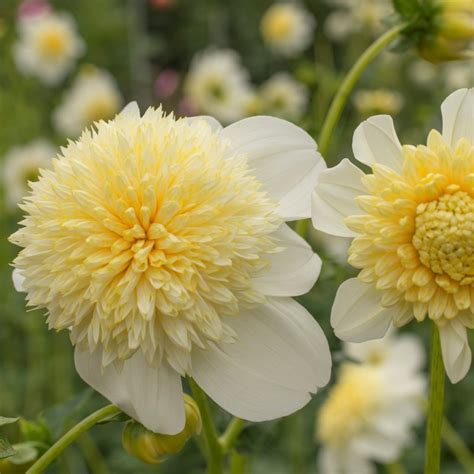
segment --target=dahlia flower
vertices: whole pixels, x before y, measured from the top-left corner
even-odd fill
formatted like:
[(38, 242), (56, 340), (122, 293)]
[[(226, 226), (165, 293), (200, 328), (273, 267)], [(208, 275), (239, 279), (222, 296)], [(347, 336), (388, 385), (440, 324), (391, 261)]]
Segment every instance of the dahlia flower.
[(330, 234), (353, 238), (349, 253), (348, 263), (361, 270), (358, 276), (343, 283), (338, 290), (331, 314), (331, 322), (338, 337), (346, 341), (359, 342), (382, 337), (392, 322), (399, 327), (415, 318), (420, 322), (428, 318), (439, 326), (444, 366), (453, 384), (464, 377), (471, 365), (471, 352), (466, 331), (474, 326), (474, 89), (461, 89), (450, 95), (441, 106), (443, 121), (442, 133), (432, 129), (424, 146), (400, 145), (391, 118), (383, 115), (371, 117), (356, 129), (353, 140), (354, 157), (372, 169), (367, 175), (347, 160), (321, 174), (313, 195), (313, 226)]
[(15, 260), (17, 285), (26, 291), (29, 305), (47, 309), (49, 327), (56, 330), (69, 329), (75, 349), (75, 365), (82, 379), (151, 431), (172, 435), (183, 430), (185, 421), (181, 376), (190, 375), (215, 402), (234, 415), (255, 422), (288, 415), (306, 404), (317, 389), (328, 382), (331, 363), (327, 340), (313, 317), (290, 297), (306, 293), (316, 281), (322, 264), (309, 245), (284, 222), (310, 216), (310, 198), (317, 176), (326, 167), (312, 139), (302, 129), (282, 120), (269, 117), (248, 118), (223, 129), (213, 118), (176, 119), (150, 107), (142, 117), (136, 104), (130, 104), (113, 121), (96, 123), (96, 130), (86, 130), (77, 142), (71, 142), (53, 162), (53, 170), (44, 172), (22, 205), (26, 219), (10, 240), (23, 248)]

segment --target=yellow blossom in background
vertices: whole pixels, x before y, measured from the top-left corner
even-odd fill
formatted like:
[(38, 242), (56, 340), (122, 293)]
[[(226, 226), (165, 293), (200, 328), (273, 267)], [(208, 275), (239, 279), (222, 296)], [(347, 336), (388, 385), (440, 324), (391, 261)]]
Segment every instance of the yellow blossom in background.
[(3, 159), (2, 168), (3, 187), (5, 191), (6, 203), (7, 208), (11, 211), (17, 210), (17, 206), (20, 202), (27, 194), (29, 190), (29, 183), (37, 180), (41, 169), (45, 169), (51, 167), (51, 162), (57, 151), (55, 147), (45, 139), (38, 139), (28, 144), (15, 147), (8, 152)]
[(421, 372), (424, 361), (423, 346), (417, 338), (409, 336), (399, 336), (392, 333), (379, 341), (345, 345), (344, 351), (349, 357), (356, 359), (357, 363), (346, 362), (341, 365), (336, 383), (329, 392), (328, 397), (317, 414), (315, 432), (317, 442), (321, 445), (318, 461), (321, 473), (353, 474), (369, 474), (375, 472), (374, 461), (386, 464), (396, 461), (412, 439), (411, 429), (422, 420), (422, 407), (426, 383), (425, 377)]
[(450, 95), (442, 105), (443, 125), (442, 134), (433, 129), (429, 134), (426, 145), (400, 145), (390, 116), (381, 115), (372, 117), (356, 128), (353, 140), (353, 151), (357, 160), (371, 167), (372, 172), (366, 175), (347, 160), (322, 173), (313, 196), (313, 223), (316, 228), (331, 234), (353, 238), (348, 260), (351, 265), (361, 270), (357, 278), (349, 279), (340, 286), (332, 309), (331, 322), (338, 337), (345, 341), (359, 342), (382, 337), (392, 322), (401, 327), (415, 317), (418, 322), (429, 318), (439, 326), (444, 363), (451, 382), (457, 382), (465, 376), (471, 364), (471, 352), (466, 331), (474, 326), (474, 89), (461, 89)]
[(70, 137), (76, 137), (87, 127), (91, 125), (94, 121), (111, 119), (121, 108), (123, 104), (123, 99), (115, 80), (108, 72), (97, 68), (93, 66), (88, 66), (83, 68), (69, 90), (65, 93), (61, 103), (53, 114), (53, 122), (57, 130), (65, 136)]
[(386, 114), (395, 115), (400, 111), (404, 103), (403, 96), (398, 92), (387, 89), (374, 89), (372, 90), (359, 90), (354, 93), (353, 98), (353, 103), (359, 114), (365, 116), (373, 114)]
[(75, 21), (69, 14), (45, 11), (34, 15), (23, 18), (18, 21), (18, 30), (19, 36), (17, 41), (13, 46), (13, 54), (17, 67), (23, 74), (35, 76), (48, 85), (57, 85), (70, 72), (76, 61), (83, 53), (85, 49), (85, 44), (78, 34)]
[(261, 34), (265, 43), (276, 53), (288, 57), (293, 57), (308, 47), (311, 42), (316, 23), (314, 17), (298, 3), (283, 2), (273, 4), (265, 13), (261, 19), (260, 28)]
[(473, 56), (472, 47), (472, 41), (474, 41), (474, 8), (472, 0), (433, 0), (433, 4), (438, 10), (435, 19), (434, 32), (422, 40), (419, 49), (421, 55), (426, 59), (435, 63), (445, 61), (462, 59)]
[(322, 263), (309, 245), (283, 222), (310, 217), (310, 194), (325, 164), (309, 134), (288, 122), (272, 117), (251, 117), (224, 128), (213, 118), (178, 119), (150, 107), (142, 117), (136, 104), (130, 104), (112, 121), (95, 123), (95, 128), (86, 130), (76, 143), (71, 141), (36, 184), (22, 205), (25, 217), (11, 241), (23, 248), (15, 260), (14, 280), (17, 288), (27, 293), (28, 305), (47, 309), (49, 328), (69, 330), (75, 349), (76, 368), (83, 379), (150, 431), (173, 435), (182, 431), (186, 420), (180, 377), (190, 375), (221, 407), (242, 418), (258, 422), (286, 415), (304, 406), (317, 389), (328, 382), (331, 363), (327, 341), (315, 319), (290, 297), (305, 293), (315, 284)]

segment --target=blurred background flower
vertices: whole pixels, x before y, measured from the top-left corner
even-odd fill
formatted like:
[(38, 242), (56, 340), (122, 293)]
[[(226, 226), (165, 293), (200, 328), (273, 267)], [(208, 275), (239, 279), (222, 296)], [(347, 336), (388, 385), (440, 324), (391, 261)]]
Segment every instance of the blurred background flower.
[(53, 113), (53, 122), (55, 127), (63, 136), (73, 138), (77, 137), (84, 129), (96, 121), (112, 119), (116, 113), (120, 110), (123, 104), (123, 99), (115, 80), (108, 72), (90, 65), (84, 67), (80, 72), (69, 89), (65, 91), (62, 101)]
[(19, 203), (29, 190), (28, 183), (37, 180), (41, 168), (45, 169), (51, 167), (51, 162), (57, 151), (53, 145), (45, 139), (39, 139), (27, 144), (15, 147), (8, 152), (3, 159), (2, 167), (3, 183), (5, 191), (6, 206), (11, 211), (16, 210)]
[(48, 85), (55, 85), (60, 82), (73, 67), (76, 60), (84, 52), (85, 44), (77, 34), (75, 20), (67, 13), (53, 13), (47, 8), (38, 6), (34, 13), (24, 14), (18, 19), (18, 41), (13, 47), (14, 57), (18, 68), (23, 74), (35, 76)]

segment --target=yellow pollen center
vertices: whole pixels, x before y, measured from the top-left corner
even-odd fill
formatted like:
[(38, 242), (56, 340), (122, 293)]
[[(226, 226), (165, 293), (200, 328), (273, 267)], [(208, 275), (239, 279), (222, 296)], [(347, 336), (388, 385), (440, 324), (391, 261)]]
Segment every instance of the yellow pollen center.
[(378, 389), (379, 383), (376, 370), (370, 367), (351, 364), (346, 364), (342, 369), (340, 378), (329, 394), (328, 398), (319, 411), (316, 434), (318, 439), (325, 444), (336, 445), (342, 444), (362, 431), (372, 415), (379, 407), (380, 394)]
[(462, 191), (458, 191), (452, 194), (445, 194), (435, 201), (421, 204), (417, 207), (416, 230), (413, 240), (413, 244), (418, 251), (421, 262), (435, 273), (441, 275), (445, 273), (452, 279), (462, 284), (474, 282), (474, 198)]
[(474, 309), (474, 146), (466, 139), (462, 139), (453, 147), (447, 144), (438, 132), (432, 131), (428, 136), (427, 146), (403, 146), (403, 166), (400, 173), (380, 164), (372, 165), (373, 173), (362, 178), (368, 194), (357, 198), (362, 214), (346, 218), (346, 224), (357, 234), (349, 250), (349, 263), (362, 270), (357, 277), (362, 281), (373, 284), (381, 293), (381, 302), (384, 307), (396, 306), (394, 320), (396, 324), (405, 324), (413, 314), (419, 322), (427, 316), (441, 324), (458, 316), (464, 321), (472, 316)]
[(285, 8), (281, 8), (275, 10), (271, 12), (264, 18), (262, 27), (264, 36), (266, 38), (270, 41), (279, 41), (285, 39), (290, 33), (292, 29), (293, 25), (292, 17)]
[(62, 55), (65, 49), (65, 41), (64, 36), (61, 32), (54, 29), (52, 29), (43, 33), (39, 39), (39, 47), (41, 52), (47, 57), (56, 58)]

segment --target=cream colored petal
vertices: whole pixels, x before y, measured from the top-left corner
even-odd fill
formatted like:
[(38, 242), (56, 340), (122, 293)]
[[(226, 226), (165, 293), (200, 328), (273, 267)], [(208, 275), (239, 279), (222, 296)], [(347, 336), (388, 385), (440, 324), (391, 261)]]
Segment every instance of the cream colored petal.
[(311, 194), (320, 172), (326, 168), (325, 162), (317, 150), (317, 146), (313, 139), (305, 131), (293, 124), (284, 120), (273, 117), (260, 116), (244, 119), (225, 128), (222, 132), (222, 137), (230, 141), (228, 155), (245, 154), (248, 158), (250, 167), (271, 198), (279, 203), (279, 213), (284, 220), (288, 221), (306, 218), (311, 216)]
[(150, 367), (143, 356), (141, 351), (136, 352), (132, 357), (124, 362), (122, 370), (118, 370), (112, 365), (102, 368), (102, 353), (100, 349), (91, 354), (76, 347), (75, 352), (75, 363), (77, 371), (83, 380), (131, 417), (153, 432), (172, 435), (184, 430), (185, 418), (183, 396), (180, 376), (164, 361), (159, 368)]
[(441, 343), (443, 360), (447, 374), (452, 383), (456, 383), (465, 377), (470, 367), (472, 357), (466, 329), (462, 324), (455, 320), (451, 320), (439, 328)]
[(474, 144), (474, 88), (468, 89), (460, 89), (454, 92), (446, 98), (441, 107), (443, 122), (442, 135), (445, 140), (454, 147), (460, 138), (465, 138)]
[(304, 308), (290, 298), (271, 298), (266, 304), (244, 312), (237, 317), (225, 320), (238, 336), (234, 343), (224, 343), (213, 345), (206, 350), (194, 349), (192, 355), (192, 376), (201, 387), (214, 401), (231, 414), (252, 421), (264, 421), (288, 415), (303, 407), (310, 399), (310, 394), (328, 382), (331, 368), (331, 359), (327, 341), (318, 324)]
[(403, 159), (402, 148), (394, 128), (393, 119), (387, 115), (377, 115), (370, 118), (359, 125), (354, 133), (352, 146), (354, 155), (357, 160), (369, 166), (378, 163), (386, 166), (397, 172), (402, 171)]
[(287, 225), (283, 224), (272, 236), (277, 240), (279, 246), (284, 247), (283, 251), (268, 256), (271, 266), (256, 277), (253, 281), (253, 286), (266, 295), (273, 296), (297, 296), (307, 293), (313, 286), (317, 280), (320, 273), (322, 263), (320, 258), (313, 251), (310, 245)]
[(356, 197), (368, 193), (361, 181), (364, 173), (347, 159), (343, 159), (337, 166), (323, 171), (320, 175), (316, 186), (312, 195), (312, 221), (315, 228), (326, 233), (343, 237), (353, 237), (357, 235), (344, 224), (344, 219), (349, 216), (361, 214), (361, 210), (356, 203)]
[(389, 308), (383, 308), (381, 305), (381, 299), (382, 293), (376, 290), (373, 285), (361, 282), (355, 277), (344, 282), (338, 289), (331, 313), (331, 323), (337, 337), (344, 341), (353, 342), (363, 342), (368, 340), (381, 338), (385, 335), (389, 327), (396, 309), (396, 305)]

